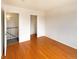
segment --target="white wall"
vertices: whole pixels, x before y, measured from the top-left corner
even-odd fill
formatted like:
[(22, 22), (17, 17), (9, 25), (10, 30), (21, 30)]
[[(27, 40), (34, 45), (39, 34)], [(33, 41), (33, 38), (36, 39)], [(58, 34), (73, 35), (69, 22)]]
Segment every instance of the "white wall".
[[(6, 12), (18, 13), (19, 15), (19, 42), (23, 42), (29, 40), (30, 40), (30, 15), (37, 15), (38, 17), (38, 21), (41, 22), (43, 22), (40, 20), (44, 20), (42, 16), (44, 15), (43, 12), (39, 11), (29, 10), (30, 9), (16, 7), (11, 5), (3, 4), (3, 8), (5, 11)], [(38, 34), (40, 36), (46, 34), (43, 32), (44, 30), (43, 26), (39, 24), (38, 27), (38, 29), (41, 28), (42, 28), (42, 31), (40, 30), (36, 30), (39, 31)], [(39, 26), (40, 26), (41, 27), (39, 27)]]
[(45, 30), (45, 16), (43, 15), (39, 17), (37, 17), (37, 33), (38, 35), (37, 34), (38, 37), (45, 36), (46, 35)]
[(67, 45), (73, 47), (73, 48), (77, 48), (77, 37), (76, 39), (77, 33), (77, 25), (75, 24), (77, 24), (76, 20), (77, 22), (76, 8), (76, 4), (71, 5), (70, 7), (70, 5), (58, 7), (53, 9), (50, 11), (48, 13), (46, 17), (46, 35), (50, 38), (55, 39), (55, 40)]

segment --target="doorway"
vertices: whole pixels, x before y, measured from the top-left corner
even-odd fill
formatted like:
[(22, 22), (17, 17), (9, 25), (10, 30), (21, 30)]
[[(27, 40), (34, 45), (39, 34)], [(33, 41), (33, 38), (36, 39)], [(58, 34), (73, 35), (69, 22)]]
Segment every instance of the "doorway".
[(37, 37), (37, 16), (35, 15), (31, 15), (30, 18), (30, 32), (31, 40), (35, 40)]
[(19, 14), (17, 13), (8, 13), (10, 12), (6, 13), (6, 33), (7, 45), (15, 44), (15, 43), (19, 42)]

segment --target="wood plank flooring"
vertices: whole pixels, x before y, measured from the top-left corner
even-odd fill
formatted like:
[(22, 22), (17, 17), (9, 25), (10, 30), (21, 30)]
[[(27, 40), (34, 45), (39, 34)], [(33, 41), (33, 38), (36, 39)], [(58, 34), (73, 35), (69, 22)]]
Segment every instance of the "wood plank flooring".
[(7, 57), (6, 55), (5, 59), (78, 59), (76, 58), (77, 50), (73, 48), (72, 48), (60, 43), (53, 40), (47, 37), (44, 36), (39, 38), (33, 37), (32, 37), (30, 41), (28, 41), (21, 43), (17, 43), (13, 45), (8, 46), (7, 49)]

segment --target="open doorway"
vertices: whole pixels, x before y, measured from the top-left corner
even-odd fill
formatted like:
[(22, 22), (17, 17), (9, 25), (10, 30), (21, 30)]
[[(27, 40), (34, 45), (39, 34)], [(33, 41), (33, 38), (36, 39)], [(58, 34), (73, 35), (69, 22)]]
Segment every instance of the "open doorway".
[(30, 30), (31, 40), (35, 40), (37, 37), (37, 16), (35, 15), (31, 15), (30, 18)]
[(6, 33), (7, 45), (9, 45), (19, 42), (19, 14), (17, 13), (8, 13), (10, 12), (6, 13)]

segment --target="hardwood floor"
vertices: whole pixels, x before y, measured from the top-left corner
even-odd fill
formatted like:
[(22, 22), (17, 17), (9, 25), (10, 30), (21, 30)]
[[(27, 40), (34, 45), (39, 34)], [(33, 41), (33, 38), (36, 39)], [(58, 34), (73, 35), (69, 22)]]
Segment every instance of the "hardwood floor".
[(8, 46), (7, 49), (7, 57), (6, 55), (5, 59), (78, 59), (76, 58), (77, 50), (73, 48), (72, 48), (60, 43), (50, 39), (51, 38), (43, 37), (45, 36), (39, 38), (33, 37), (32, 37), (30, 41), (28, 41), (18, 44), (20, 43), (17, 43), (13, 45)]

